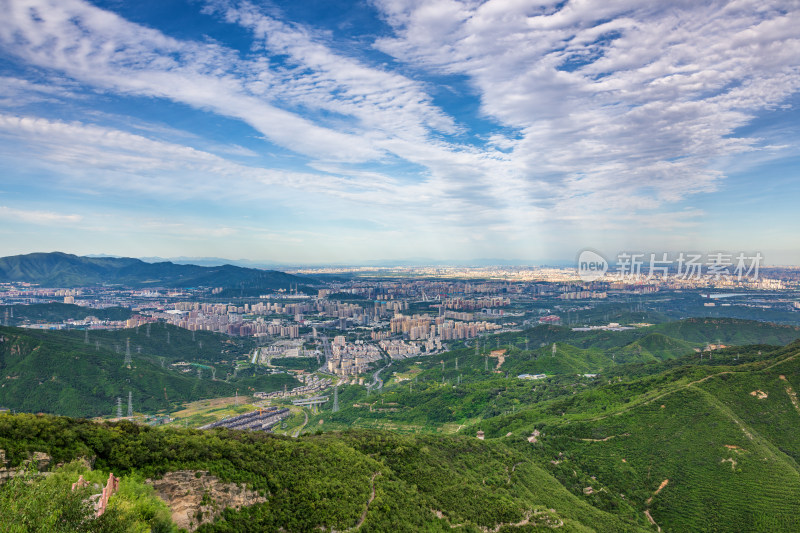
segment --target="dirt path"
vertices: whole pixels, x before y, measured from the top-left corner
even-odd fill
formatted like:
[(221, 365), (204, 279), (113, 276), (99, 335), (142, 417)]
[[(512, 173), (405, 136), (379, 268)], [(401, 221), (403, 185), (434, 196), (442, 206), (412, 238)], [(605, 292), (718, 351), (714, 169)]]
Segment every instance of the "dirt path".
[(794, 359), (800, 356), (800, 352), (799, 352), (795, 354), (775, 363), (764, 368), (763, 370), (768, 370), (776, 366), (784, 363)]
[(644, 513), (650, 522), (651, 524), (656, 526), (658, 531), (661, 532), (661, 528), (660, 527), (655, 521), (651, 515), (649, 510), (645, 510)]
[(749, 440), (753, 440), (754, 436), (747, 428), (745, 424), (740, 420), (728, 406), (723, 403), (714, 395), (702, 389), (697, 390), (708, 399), (710, 403), (717, 407), (720, 411), (731, 419), (740, 429)]
[(632, 405), (616, 412), (587, 419), (587, 421), (596, 421), (605, 419), (612, 416), (617, 416), (639, 407), (645, 405), (674, 393), (703, 382), (714, 377), (726, 374), (732, 374), (737, 372), (729, 371), (722, 371), (688, 383), (671, 390), (664, 392), (635, 405)]
[(655, 491), (653, 494), (646, 502), (647, 505), (650, 505), (654, 497), (668, 484), (669, 480), (670, 479), (665, 479), (659, 486)]
[[(706, 381), (714, 377), (727, 374), (733, 374), (745, 372), (750, 372), (750, 369), (745, 371), (724, 371), (708, 375), (702, 378), (688, 383), (684, 385), (662, 393), (635, 405), (629, 406), (622, 410), (612, 413), (588, 419), (586, 421), (596, 421), (605, 419), (611, 416), (615, 416), (620, 415), (640, 406), (648, 404), (654, 401), (679, 391)], [(753, 371), (765, 371), (792, 360), (800, 356), (800, 352), (797, 353), (763, 368)], [(797, 408), (800, 413), (800, 401), (798, 401)]]
[(584, 438), (580, 438), (576, 440), (590, 442), (605, 442), (618, 436), (616, 435), (612, 435), (601, 439)]
[(370, 504), (372, 503), (375, 497), (375, 479), (381, 472), (374, 472), (371, 478), (371, 493), (366, 506), (357, 524), (352, 528), (347, 531), (355, 531), (359, 529), (364, 523), (366, 519)]
[(305, 419), (302, 425), (294, 432), (292, 436), (293, 438), (297, 438), (302, 430), (307, 425), (309, 420), (307, 411), (303, 408), (303, 414), (304, 412)]
[(793, 391), (792, 387), (788, 385), (788, 380), (783, 374), (778, 377), (783, 381), (787, 383), (785, 390), (792, 404), (797, 412), (800, 413), (800, 403), (798, 400), (796, 392)]

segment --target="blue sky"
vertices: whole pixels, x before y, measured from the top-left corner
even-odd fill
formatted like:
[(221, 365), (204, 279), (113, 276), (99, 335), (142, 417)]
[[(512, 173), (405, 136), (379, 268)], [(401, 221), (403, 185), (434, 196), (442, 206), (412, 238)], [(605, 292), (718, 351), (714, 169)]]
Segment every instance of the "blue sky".
[(291, 263), (356, 263), (369, 260), (501, 258), (539, 262), (570, 259), (587, 246), (611, 255), (620, 250), (762, 252), (767, 264), (800, 264), (800, 145), (800, 10), (790, 1), (662, 2), (625, 0), (531, 1), (372, 0), (359, 2), (297, 0), (292, 2), (0, 0), (0, 127), (0, 255), (45, 251), (136, 256), (211, 256)]

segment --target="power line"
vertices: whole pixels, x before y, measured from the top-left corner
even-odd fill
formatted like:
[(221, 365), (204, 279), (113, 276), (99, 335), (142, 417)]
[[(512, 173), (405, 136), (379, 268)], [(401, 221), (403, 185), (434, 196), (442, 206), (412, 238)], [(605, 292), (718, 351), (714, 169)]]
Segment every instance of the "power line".
[(130, 347), (130, 338), (126, 338), (126, 352), (125, 356), (124, 365), (125, 365), (129, 368), (131, 367), (132, 361)]

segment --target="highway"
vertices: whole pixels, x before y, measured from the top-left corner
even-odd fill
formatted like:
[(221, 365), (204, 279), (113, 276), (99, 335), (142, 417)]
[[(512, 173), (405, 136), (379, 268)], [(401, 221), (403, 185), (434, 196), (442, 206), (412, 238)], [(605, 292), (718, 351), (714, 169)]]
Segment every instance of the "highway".
[(392, 365), (391, 359), (390, 362), (385, 366), (377, 370), (373, 374), (373, 380), (371, 384), (370, 382), (369, 388), (374, 389), (378, 389), (378, 390), (382, 389), (383, 385), (383, 380), (379, 376), (380, 373), (387, 368)]

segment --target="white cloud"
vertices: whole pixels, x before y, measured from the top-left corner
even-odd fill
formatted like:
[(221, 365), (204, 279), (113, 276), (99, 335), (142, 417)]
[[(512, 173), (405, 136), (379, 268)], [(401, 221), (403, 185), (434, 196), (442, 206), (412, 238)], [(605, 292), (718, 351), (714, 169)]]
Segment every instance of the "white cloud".
[(71, 77), (104, 90), (165, 98), (240, 119), (259, 131), (272, 142), (301, 153), (341, 160), (361, 160), (374, 158), (380, 155), (375, 149), (358, 141), (353, 135), (318, 126), (305, 118), (279, 108), (249, 91), (244, 80), (237, 77), (237, 67), (243, 64), (234, 52), (214, 44), (178, 41), (151, 29), (128, 22), (114, 14), (78, 0), (28, 0), (19, 2), (2, 0), (5, 22), (0, 27), (0, 41), (7, 52), (17, 56), (36, 66), (57, 70)]
[[(80, 122), (67, 122), (36, 117), (0, 114), (0, 134), (8, 139), (2, 151), (8, 156), (34, 157), (41, 161), (55, 164), (72, 179), (83, 176), (92, 182), (93, 186), (135, 190), (152, 194), (174, 194), (187, 197), (197, 196), (209, 198), (222, 196), (271, 195), (270, 187), (300, 189), (311, 192), (343, 195), (372, 188), (373, 184), (331, 175), (322, 175), (266, 169), (241, 165), (211, 153), (183, 145), (155, 140), (136, 134)], [(191, 181), (186, 181), (187, 174), (192, 176)], [(249, 186), (250, 190), (236, 189)], [(24, 141), (24, 147), (16, 144)]]
[(58, 102), (65, 99), (79, 98), (69, 83), (59, 79), (49, 79), (47, 83), (37, 82), (13, 76), (0, 76), (0, 107), (7, 108), (16, 108), (34, 103), (47, 102)]
[[(247, 2), (209, 1), (204, 12), (248, 31), (254, 47), (244, 54), (218, 43), (175, 39), (79, 0), (0, 0), (6, 18), (0, 28), (0, 45), (6, 53), (37, 68), (76, 80), (92, 90), (167, 99), (245, 122), (271, 142), (305, 157), (308, 173), (243, 165), (226, 157), (257, 157), (249, 148), (184, 137), (181, 145), (170, 132), (140, 124), (113, 127), (9, 114), (0, 117), (0, 132), (6, 132), (6, 158), (20, 148), (69, 176), (109, 188), (205, 199), (268, 199), (295, 208), (301, 196), (328, 220), (347, 217), (380, 223), (388, 218), (416, 234), (432, 228), (447, 239), (483, 239), (533, 227), (544, 233), (558, 225), (598, 230), (597, 219), (615, 213), (619, 222), (650, 217), (638, 228), (694, 226), (705, 213), (674, 206), (695, 194), (715, 191), (725, 176), (719, 163), (747, 155), (776, 157), (775, 142), (735, 134), (763, 110), (777, 107), (800, 88), (800, 13), (791, 2), (653, 2), (641, 0), (573, 0), (568, 2), (507, 0), (372, 0), (395, 32), (374, 45), (404, 64), (376, 65), (343, 49), (324, 31), (288, 22)], [(473, 117), (448, 112), (446, 98), (439, 99), (421, 74), (464, 77), (480, 100), (481, 119), (498, 126), (492, 131), (471, 131)], [(10, 94), (24, 93), (27, 81), (10, 83)], [(42, 88), (40, 98), (69, 98)], [(623, 232), (613, 221), (603, 227)]]
[(397, 34), (379, 41), (379, 48), (405, 62), (444, 73), (467, 75), (480, 96), (482, 113), (518, 131), (517, 139), (495, 137), (492, 142), (508, 151), (508, 162), (523, 179), (519, 191), (535, 203), (537, 190), (531, 186), (538, 174), (550, 184), (555, 217), (571, 218), (570, 213), (593, 213), (602, 209), (647, 210), (698, 192), (713, 191), (722, 174), (709, 169), (714, 158), (759, 148), (759, 139), (732, 137), (737, 128), (746, 124), (757, 111), (776, 105), (800, 88), (800, 14), (783, 2), (694, 3), (664, 4), (628, 0), (572, 1), (563, 6), (494, 0), (482, 2), (375, 0)]
[(0, 218), (12, 222), (20, 222), (41, 225), (56, 225), (76, 223), (80, 222), (84, 218), (80, 215), (74, 214), (65, 214), (48, 211), (32, 210), (21, 209), (4, 206), (0, 206)]

